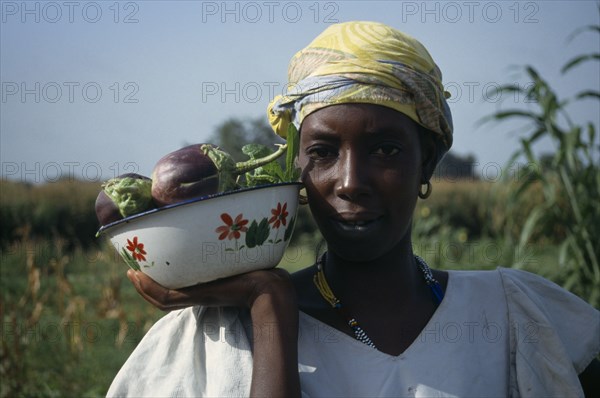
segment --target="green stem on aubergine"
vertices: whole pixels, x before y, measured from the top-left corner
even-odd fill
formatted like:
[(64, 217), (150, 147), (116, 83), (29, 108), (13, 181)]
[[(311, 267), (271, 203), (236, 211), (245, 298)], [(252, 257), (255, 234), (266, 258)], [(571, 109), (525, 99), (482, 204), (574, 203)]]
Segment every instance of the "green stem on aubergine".
[[(252, 181), (268, 181), (272, 183), (288, 182), (297, 181), (300, 175), (300, 170), (295, 167), (295, 159), (297, 155), (299, 139), (297, 130), (292, 123), (288, 131), (287, 143), (282, 145), (276, 144), (278, 146), (277, 150), (269, 154), (270, 149), (261, 145), (253, 144), (246, 145), (242, 150), (252, 159), (241, 162), (235, 162), (231, 155), (209, 144), (203, 145), (201, 149), (205, 155), (211, 159), (217, 168), (219, 176), (219, 185), (218, 192), (224, 192), (238, 188), (238, 177), (246, 173), (246, 182), (247, 186), (255, 185)], [(274, 162), (287, 151), (285, 172)], [(252, 175), (248, 172), (255, 171)], [(262, 167), (269, 165), (273, 167)]]

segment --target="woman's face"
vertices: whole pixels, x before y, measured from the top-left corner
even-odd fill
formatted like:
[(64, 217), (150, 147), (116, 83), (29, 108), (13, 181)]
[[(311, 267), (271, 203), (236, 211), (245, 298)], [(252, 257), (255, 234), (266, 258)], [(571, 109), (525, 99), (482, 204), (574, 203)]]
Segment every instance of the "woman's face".
[(302, 123), (300, 137), (299, 165), (303, 170), (302, 179), (307, 191), (311, 211), (331, 251), (348, 261), (367, 261), (375, 259), (400, 246), (401, 241), (410, 244), (410, 225), (422, 177), (422, 158), (418, 127), (410, 118), (387, 107), (368, 104), (342, 104), (323, 108), (307, 116)]

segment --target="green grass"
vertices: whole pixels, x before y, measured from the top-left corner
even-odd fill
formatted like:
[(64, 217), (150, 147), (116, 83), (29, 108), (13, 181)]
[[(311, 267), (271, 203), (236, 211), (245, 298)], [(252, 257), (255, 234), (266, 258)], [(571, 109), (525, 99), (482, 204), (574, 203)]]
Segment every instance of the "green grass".
[(112, 255), (111, 250), (62, 252), (61, 243), (43, 242), (14, 245), (2, 251), (0, 274), (2, 330), (1, 368), (3, 381), (0, 387), (0, 397), (27, 396), (103, 396), (115, 374), (149, 328), (163, 314), (142, 300), (125, 277), (126, 267)]

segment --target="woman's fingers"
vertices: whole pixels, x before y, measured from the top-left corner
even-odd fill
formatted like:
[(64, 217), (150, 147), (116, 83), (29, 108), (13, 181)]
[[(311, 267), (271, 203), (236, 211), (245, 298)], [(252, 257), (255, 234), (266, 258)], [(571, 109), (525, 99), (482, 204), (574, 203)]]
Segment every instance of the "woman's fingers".
[(262, 293), (274, 289), (292, 289), (288, 271), (280, 269), (257, 271), (176, 290), (167, 288), (159, 284), (143, 273), (128, 269), (127, 275), (140, 295), (151, 304), (164, 311), (170, 311), (195, 305), (214, 306), (251, 306), (254, 300)]
[[(147, 301), (156, 307), (164, 311), (168, 311), (172, 309), (165, 305), (165, 299), (168, 300), (169, 290), (155, 282), (143, 273), (131, 270), (128, 269), (127, 276), (133, 284), (138, 293)], [(161, 300), (156, 298), (161, 297)]]

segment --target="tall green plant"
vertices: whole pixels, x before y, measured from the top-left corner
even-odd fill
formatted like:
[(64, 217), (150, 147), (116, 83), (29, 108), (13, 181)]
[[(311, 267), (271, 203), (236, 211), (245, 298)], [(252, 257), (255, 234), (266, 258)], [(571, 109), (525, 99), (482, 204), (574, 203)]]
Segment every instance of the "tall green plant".
[[(518, 178), (509, 200), (509, 208), (516, 209), (535, 185), (541, 186), (545, 202), (535, 206), (524, 222), (516, 248), (519, 252), (529, 244), (534, 234), (560, 234), (559, 263), (556, 278), (566, 288), (581, 296), (600, 309), (600, 149), (596, 126), (592, 123), (575, 123), (566, 107), (584, 100), (600, 100), (600, 90), (584, 89), (568, 99), (560, 99), (547, 81), (531, 66), (525, 66), (525, 73), (533, 83), (525, 87), (517, 85), (505, 85), (499, 88), (498, 93), (517, 93), (531, 100), (532, 109), (511, 109), (497, 112), (486, 119), (500, 121), (510, 120), (519, 118), (529, 122), (527, 137), (521, 139), (521, 146), (510, 159), (509, 166), (512, 170), (519, 158), (524, 157), (531, 167)], [(595, 52), (578, 56), (568, 61), (561, 70), (563, 74), (570, 72), (579, 65), (600, 60), (600, 53)], [(535, 143), (545, 137), (549, 137), (555, 145), (556, 152), (544, 160), (535, 154), (532, 148)], [(600, 33), (600, 26), (586, 26), (574, 32), (573, 37), (585, 31)], [(521, 267), (517, 260), (513, 267)]]

